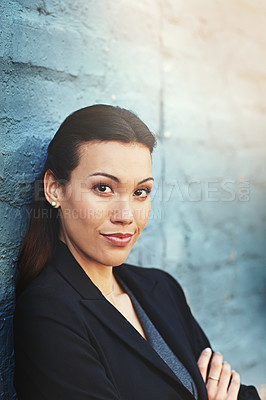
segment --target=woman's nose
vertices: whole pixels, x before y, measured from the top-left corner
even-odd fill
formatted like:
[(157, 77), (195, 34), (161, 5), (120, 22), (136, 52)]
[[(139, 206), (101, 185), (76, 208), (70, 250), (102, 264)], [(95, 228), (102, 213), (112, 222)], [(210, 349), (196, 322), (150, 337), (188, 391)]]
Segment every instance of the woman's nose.
[(117, 201), (114, 208), (113, 209), (110, 216), (111, 222), (119, 224), (131, 224), (133, 221), (133, 214), (129, 203), (130, 202), (122, 200), (124, 201)]

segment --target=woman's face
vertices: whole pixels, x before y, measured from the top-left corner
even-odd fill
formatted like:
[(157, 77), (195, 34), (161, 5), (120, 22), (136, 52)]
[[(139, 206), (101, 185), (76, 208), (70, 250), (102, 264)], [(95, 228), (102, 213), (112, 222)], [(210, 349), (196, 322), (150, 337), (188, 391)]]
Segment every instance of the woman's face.
[(60, 201), (61, 208), (60, 212), (62, 228), (60, 238), (72, 245), (79, 254), (89, 262), (110, 266), (119, 265), (124, 262), (147, 222), (150, 210), (150, 193), (153, 184), (151, 155), (149, 149), (144, 145), (137, 143), (125, 143), (114, 141), (99, 142), (94, 141), (82, 145), (80, 149), (80, 161), (78, 166), (72, 171), (70, 180), (65, 189)]

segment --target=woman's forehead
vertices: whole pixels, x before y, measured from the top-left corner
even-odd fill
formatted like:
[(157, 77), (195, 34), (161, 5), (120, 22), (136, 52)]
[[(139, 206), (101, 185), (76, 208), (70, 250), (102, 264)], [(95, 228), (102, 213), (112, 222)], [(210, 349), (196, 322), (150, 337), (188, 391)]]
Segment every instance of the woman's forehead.
[(82, 145), (79, 152), (79, 164), (75, 172), (90, 175), (94, 174), (97, 172), (104, 172), (112, 175), (116, 174), (118, 179), (130, 175), (145, 178), (147, 174), (152, 174), (152, 168), (151, 155), (149, 149), (144, 145), (140, 143), (126, 143), (115, 141), (94, 141)]

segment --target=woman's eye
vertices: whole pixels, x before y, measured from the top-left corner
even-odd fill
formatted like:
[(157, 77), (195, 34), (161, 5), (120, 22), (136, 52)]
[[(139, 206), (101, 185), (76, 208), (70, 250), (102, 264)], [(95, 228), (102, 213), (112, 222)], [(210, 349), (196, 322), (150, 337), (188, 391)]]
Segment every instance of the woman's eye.
[(112, 191), (112, 189), (106, 184), (98, 183), (100, 184), (97, 184), (92, 188), (101, 193), (111, 193)]
[(137, 189), (134, 193), (135, 196), (142, 198), (146, 198), (149, 193), (150, 193), (150, 189), (146, 188), (140, 188), (142, 189)]

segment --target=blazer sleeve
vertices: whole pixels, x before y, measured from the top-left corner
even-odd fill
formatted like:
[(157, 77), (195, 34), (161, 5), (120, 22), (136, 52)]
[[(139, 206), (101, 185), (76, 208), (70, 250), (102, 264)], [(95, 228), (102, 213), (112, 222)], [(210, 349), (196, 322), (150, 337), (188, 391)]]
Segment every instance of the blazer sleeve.
[[(210, 343), (207, 337), (202, 329), (192, 314), (190, 308), (187, 303), (183, 290), (180, 285), (172, 275), (165, 271), (163, 271), (167, 278), (171, 287), (172, 291), (176, 293), (176, 299), (179, 305), (182, 304), (182, 311), (184, 319), (184, 324), (187, 328), (187, 333), (191, 343), (196, 361), (204, 348), (208, 347), (212, 348)], [(240, 391), (239, 390), (238, 400), (261, 400), (256, 389), (254, 386), (248, 386), (241, 384)]]
[(18, 302), (14, 317), (15, 376), (14, 383), (17, 392), (18, 400), (95, 400), (121, 400), (120, 396), (107, 374), (98, 354), (80, 327), (80, 319), (75, 316), (75, 310), (68, 310), (56, 299), (44, 297), (42, 302), (38, 301), (38, 306), (36, 306), (36, 296), (24, 296), (23, 301)]

